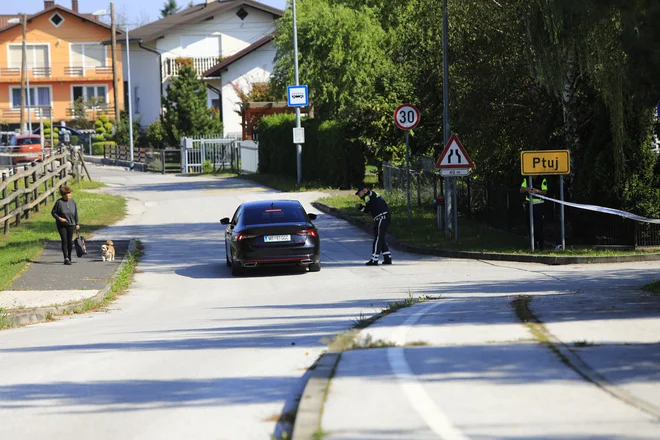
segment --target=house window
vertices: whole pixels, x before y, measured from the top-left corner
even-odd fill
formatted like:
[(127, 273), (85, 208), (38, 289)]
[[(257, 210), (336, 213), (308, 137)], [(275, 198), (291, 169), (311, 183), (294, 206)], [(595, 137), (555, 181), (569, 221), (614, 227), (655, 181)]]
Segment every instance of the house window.
[[(50, 87), (30, 87), (29, 92), (26, 89), (26, 98), (25, 104), (30, 104), (30, 106), (51, 106), (51, 92)], [(11, 87), (11, 108), (21, 108), (21, 87)]]
[(103, 85), (87, 85), (83, 86), (72, 86), (72, 98), (73, 102), (74, 102), (81, 98), (86, 104), (93, 100), (95, 104), (103, 104), (107, 103), (107, 86)]
[(54, 26), (59, 28), (64, 21), (64, 18), (56, 12), (51, 16), (49, 20)]
[[(37, 76), (44, 74), (50, 68), (49, 55), (49, 48), (47, 44), (28, 44), (26, 48), (27, 62), (27, 66), (28, 70), (32, 70), (34, 75)], [(20, 69), (22, 61), (22, 45), (18, 44), (11, 44), (9, 47), (9, 68), (16, 69)]]
[(76, 43), (71, 45), (71, 67), (81, 67), (84, 69), (90, 69), (98, 67), (107, 67), (107, 48), (101, 44), (95, 43)]

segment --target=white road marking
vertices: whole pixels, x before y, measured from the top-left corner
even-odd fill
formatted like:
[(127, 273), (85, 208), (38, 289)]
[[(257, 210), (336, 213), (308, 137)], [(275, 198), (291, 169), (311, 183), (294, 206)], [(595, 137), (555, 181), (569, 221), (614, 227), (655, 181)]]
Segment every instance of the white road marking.
[[(469, 439), (454, 426), (449, 418), (436, 404), (424, 389), (405, 359), (404, 348), (400, 347), (388, 348), (387, 354), (390, 365), (404, 393), (413, 407), (438, 437), (445, 440), (466, 440)], [(406, 335), (410, 328), (424, 315), (436, 307), (447, 302), (443, 301), (430, 304), (408, 318), (394, 333), (394, 342), (400, 345), (405, 345)]]

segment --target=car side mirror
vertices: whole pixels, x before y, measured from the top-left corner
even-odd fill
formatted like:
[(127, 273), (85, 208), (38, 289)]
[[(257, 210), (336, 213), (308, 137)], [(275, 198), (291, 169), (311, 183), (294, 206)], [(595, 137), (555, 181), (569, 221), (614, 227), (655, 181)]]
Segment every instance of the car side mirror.
[(226, 225), (230, 224), (230, 219), (228, 218), (222, 218), (220, 221), (221, 224)]
[(312, 213), (311, 213), (307, 215), (310, 220), (315, 220), (317, 219), (317, 215)]

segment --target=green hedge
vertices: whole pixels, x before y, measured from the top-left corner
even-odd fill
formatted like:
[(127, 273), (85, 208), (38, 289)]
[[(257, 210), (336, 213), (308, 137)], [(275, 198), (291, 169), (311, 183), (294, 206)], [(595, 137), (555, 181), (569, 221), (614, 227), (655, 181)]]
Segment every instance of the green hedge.
[[(305, 141), (302, 158), (303, 180), (316, 182), (334, 187), (346, 188), (355, 186), (363, 181), (365, 169), (365, 149), (363, 145), (352, 139), (350, 127), (341, 122), (306, 119), (301, 123), (305, 130)], [(260, 121), (258, 130), (259, 142), (259, 171), (263, 173), (284, 175), (297, 178), (296, 148), (293, 142), (293, 129), (295, 125), (295, 115), (287, 114), (265, 116)]]
[(115, 147), (116, 143), (112, 141), (106, 141), (104, 142), (93, 142), (92, 145), (92, 155), (103, 155), (104, 153), (105, 145), (110, 145)]

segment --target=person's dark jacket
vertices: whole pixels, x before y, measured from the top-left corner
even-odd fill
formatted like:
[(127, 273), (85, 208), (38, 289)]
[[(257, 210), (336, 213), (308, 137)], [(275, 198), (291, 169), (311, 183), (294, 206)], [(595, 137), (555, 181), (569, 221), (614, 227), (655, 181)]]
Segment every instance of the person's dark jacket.
[(365, 205), (359, 209), (363, 212), (368, 213), (375, 219), (380, 216), (389, 212), (388, 206), (384, 199), (377, 193), (373, 191), (371, 191), (364, 197)]
[[(56, 201), (51, 212), (52, 216), (56, 219), (56, 223), (58, 227), (71, 226), (75, 226), (79, 224), (78, 215), (78, 211), (77, 206), (74, 200), (70, 199), (66, 201), (62, 199)], [(58, 220), (59, 217), (66, 219), (67, 223), (63, 223)]]

